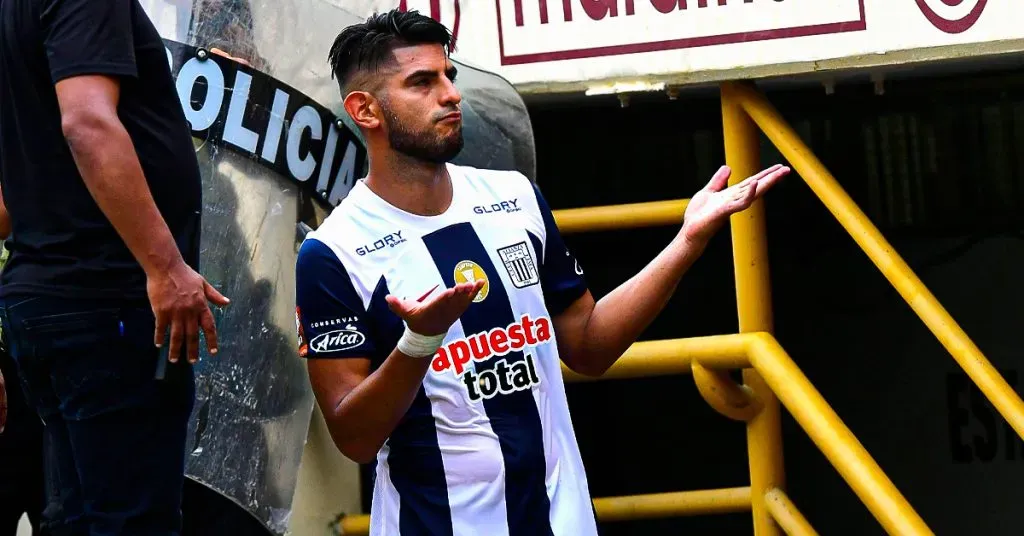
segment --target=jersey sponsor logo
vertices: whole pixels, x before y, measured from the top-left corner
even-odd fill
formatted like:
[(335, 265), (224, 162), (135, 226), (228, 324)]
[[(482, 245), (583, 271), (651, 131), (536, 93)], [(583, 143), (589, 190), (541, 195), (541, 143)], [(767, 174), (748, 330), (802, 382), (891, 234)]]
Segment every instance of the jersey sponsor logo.
[(511, 324), (506, 327), (499, 327), (452, 341), (437, 350), (431, 364), (432, 370), (437, 373), (443, 373), (450, 368), (457, 377), (461, 377), (466, 371), (466, 365), (473, 361), (485, 361), (493, 357), (499, 357), (549, 342), (552, 337), (552, 328), (550, 319), (542, 316), (534, 320), (528, 315), (523, 315), (519, 322)]
[(502, 201), (489, 205), (483, 205), (475, 206), (473, 210), (477, 214), (487, 214), (503, 212), (506, 213), (512, 213), (521, 211), (521, 209), (518, 205), (518, 198)]
[(473, 301), (477, 303), (483, 301), (487, 296), (489, 292), (489, 281), (486, 274), (480, 266), (472, 261), (465, 260), (458, 263), (454, 270), (454, 280), (456, 284), (467, 283), (483, 280), (485, 283)]
[(365, 335), (360, 332), (352, 325), (348, 324), (344, 329), (327, 332), (317, 336), (312, 339), (309, 344), (310, 348), (313, 352), (318, 354), (348, 350), (356, 348), (362, 345), (366, 339)]
[(402, 235), (402, 231), (397, 231), (381, 238), (368, 245), (365, 245), (356, 249), (357, 255), (364, 256), (388, 247), (394, 247), (407, 241)]
[(310, 328), (313, 329), (349, 324), (356, 322), (360, 319), (356, 316), (351, 316), (349, 317), (343, 317), (322, 321), (318, 321), (310, 323)]
[(493, 369), (481, 371), (477, 373), (471, 370), (466, 372), (463, 378), (470, 400), (475, 402), (484, 399), (489, 399), (498, 394), (507, 395), (519, 391), (527, 390), (540, 383), (532, 354), (526, 354), (525, 359), (509, 364), (503, 359), (498, 361)]
[(513, 283), (516, 288), (524, 288), (539, 283), (539, 275), (534, 261), (526, 242), (520, 242), (520, 243), (498, 249), (497, 251)]

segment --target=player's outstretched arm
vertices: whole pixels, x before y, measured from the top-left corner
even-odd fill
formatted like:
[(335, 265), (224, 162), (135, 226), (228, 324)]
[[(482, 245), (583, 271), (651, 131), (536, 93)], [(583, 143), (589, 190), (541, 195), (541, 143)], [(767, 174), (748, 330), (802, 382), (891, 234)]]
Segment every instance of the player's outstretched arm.
[(747, 208), (791, 170), (778, 164), (726, 189), (731, 170), (724, 165), (700, 192), (694, 195), (685, 213), (683, 226), (674, 241), (640, 272), (596, 303), (589, 291), (554, 319), (560, 354), (570, 368), (579, 373), (594, 376), (602, 375), (640, 335), (663, 309), (674, 292), (682, 276), (702, 253), (708, 242), (732, 214)]
[(452, 324), (463, 314), (485, 283), (481, 281), (460, 284), (423, 303), (387, 296), (388, 306), (406, 323), (406, 334), (377, 370), (370, 374), (370, 360), (361, 358), (335, 359), (308, 359), (308, 368), (312, 388), (333, 440), (343, 454), (358, 463), (369, 463), (409, 409), (420, 387), (433, 356)]

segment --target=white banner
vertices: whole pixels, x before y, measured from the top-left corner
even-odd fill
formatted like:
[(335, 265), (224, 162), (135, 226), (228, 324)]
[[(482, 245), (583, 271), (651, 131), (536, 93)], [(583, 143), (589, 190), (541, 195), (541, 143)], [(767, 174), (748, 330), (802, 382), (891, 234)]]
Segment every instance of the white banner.
[(502, 65), (509, 65), (639, 53), (719, 45), (731, 43), (863, 30), (865, 26), (863, 15), (863, 0), (761, 0), (754, 2), (707, 0), (584, 0), (581, 5), (566, 1), (549, 8), (547, 0), (498, 0), (498, 36)]
[(939, 59), (1024, 50), (1023, 0), (350, 0), (367, 14), (396, 7), (415, 9), (445, 23), (458, 36), (456, 59), (499, 73), (526, 93), (586, 88), (597, 83), (643, 81), (676, 83), (769, 74), (774, 67), (783, 66), (789, 74), (832, 68), (859, 67), (925, 59)]

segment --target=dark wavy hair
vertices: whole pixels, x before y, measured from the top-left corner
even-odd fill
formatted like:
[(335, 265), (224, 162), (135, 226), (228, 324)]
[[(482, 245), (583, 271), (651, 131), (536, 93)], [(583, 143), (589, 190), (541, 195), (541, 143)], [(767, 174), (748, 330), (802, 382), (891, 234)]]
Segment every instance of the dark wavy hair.
[(336, 38), (329, 52), (328, 60), (332, 68), (332, 76), (337, 79), (341, 92), (345, 94), (351, 85), (366, 84), (370, 80), (360, 75), (376, 74), (394, 61), (393, 50), (400, 46), (435, 44), (443, 46), (447, 55), (455, 49), (452, 33), (442, 24), (414, 10), (402, 11), (397, 10), (372, 15), (365, 22), (347, 27)]

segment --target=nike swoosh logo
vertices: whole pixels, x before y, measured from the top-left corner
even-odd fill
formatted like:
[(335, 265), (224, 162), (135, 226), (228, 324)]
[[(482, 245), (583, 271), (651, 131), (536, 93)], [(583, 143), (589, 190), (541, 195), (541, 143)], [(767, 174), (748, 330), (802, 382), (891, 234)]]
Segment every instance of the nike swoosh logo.
[(417, 302), (421, 302), (425, 299), (438, 288), (439, 285), (434, 285), (436, 286), (432, 288), (423, 295), (417, 299)]

